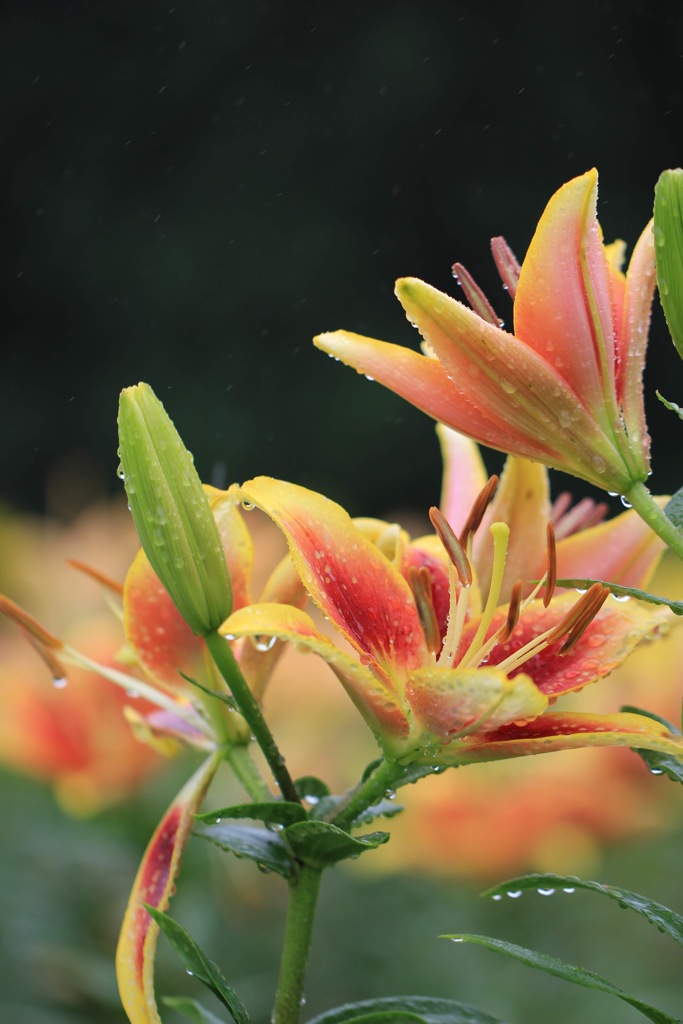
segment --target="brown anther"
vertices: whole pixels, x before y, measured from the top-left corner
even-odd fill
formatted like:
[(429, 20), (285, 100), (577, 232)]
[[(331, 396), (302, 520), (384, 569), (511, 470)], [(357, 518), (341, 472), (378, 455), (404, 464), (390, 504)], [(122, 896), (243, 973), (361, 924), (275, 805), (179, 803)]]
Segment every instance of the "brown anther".
[(566, 638), (564, 643), (557, 653), (565, 654), (572, 650), (589, 624), (595, 617), (601, 608), (609, 593), (609, 589), (600, 583), (595, 583), (581, 597), (548, 635), (546, 641), (549, 645)]
[(461, 263), (455, 263), (452, 267), (452, 273), (465, 295), (472, 308), (482, 319), (496, 327), (500, 327), (503, 322), (497, 315), (482, 290)]
[(461, 586), (470, 587), (473, 578), (471, 565), (463, 548), (447, 520), (438, 508), (434, 506), (430, 510), (429, 515), (433, 526), (448, 556), (456, 571)]
[(96, 569), (78, 560), (72, 559), (67, 559), (67, 564), (79, 571), (90, 577), (96, 582), (108, 589), (112, 591), (119, 596), (123, 595), (123, 585)]
[(414, 597), (419, 618), (425, 637), (426, 646), (432, 654), (438, 654), (441, 649), (442, 643), (438, 621), (433, 601), (431, 577), (428, 568), (424, 566), (409, 566), (407, 574), (407, 580)]
[(544, 607), (548, 607), (551, 601), (555, 588), (557, 576), (557, 564), (555, 534), (553, 525), (550, 521), (547, 525), (547, 560), (548, 564), (547, 573), (547, 579), (543, 601)]
[(513, 585), (509, 603), (507, 620), (499, 632), (498, 639), (498, 643), (505, 643), (511, 636), (519, 620), (524, 585), (523, 581), (519, 580)]
[(495, 264), (504, 286), (514, 301), (521, 271), (520, 265), (512, 250), (501, 235), (491, 239), (491, 250)]
[(470, 536), (475, 534), (481, 523), (486, 510), (492, 499), (499, 481), (498, 475), (492, 475), (475, 500), (465, 523), (461, 531), (459, 539), (461, 547), (466, 550), (467, 542)]
[(59, 650), (63, 649), (64, 645), (59, 639), (45, 629), (36, 619), (7, 597), (0, 595), (0, 612), (15, 622), (29, 634), (29, 638), (33, 639), (44, 647)]

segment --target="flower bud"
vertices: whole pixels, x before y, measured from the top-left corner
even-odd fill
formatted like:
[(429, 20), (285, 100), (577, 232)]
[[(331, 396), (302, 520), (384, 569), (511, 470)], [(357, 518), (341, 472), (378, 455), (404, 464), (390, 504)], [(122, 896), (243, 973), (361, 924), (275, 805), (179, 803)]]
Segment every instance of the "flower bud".
[(655, 188), (654, 223), (656, 269), (659, 294), (669, 329), (678, 352), (683, 358), (683, 168), (663, 171)]
[(186, 448), (161, 403), (147, 384), (142, 383), (122, 390), (119, 407), (120, 471), (141, 545), (155, 572), (192, 630), (204, 635), (216, 629), (232, 611), (232, 590), (224, 553), (217, 527), (190, 454)]

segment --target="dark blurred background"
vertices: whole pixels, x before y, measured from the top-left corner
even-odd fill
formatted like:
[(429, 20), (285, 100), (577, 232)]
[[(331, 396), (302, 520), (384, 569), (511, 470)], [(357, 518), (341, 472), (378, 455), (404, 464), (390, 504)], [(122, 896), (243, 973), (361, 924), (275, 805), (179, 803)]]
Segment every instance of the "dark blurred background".
[[(449, 269), (456, 259), (466, 264), (505, 315), (505, 303), (488, 250), (489, 237), (502, 232), (521, 258), (548, 197), (562, 182), (594, 165), (601, 171), (600, 215), (607, 240), (620, 235), (632, 246), (651, 212), (654, 183), (662, 169), (681, 163), (681, 5), (595, 3), (564, 5), (432, 3), (154, 2), (12, 2), (0, 15), (0, 66), (2, 70), (2, 272), (4, 352), (0, 399), (4, 448), (1, 496), (16, 507), (69, 515), (97, 492), (117, 490), (115, 408), (120, 387), (147, 379), (167, 405), (206, 479), (233, 481), (263, 472), (326, 489), (357, 514), (433, 501), (438, 491), (438, 453), (430, 421), (378, 386), (371, 386), (313, 349), (311, 335), (338, 326), (409, 344), (417, 343), (392, 292), (394, 278), (410, 273), (455, 292)], [(662, 493), (680, 483), (664, 449), (674, 422), (653, 398), (656, 385), (680, 401), (668, 378), (678, 368), (658, 309), (647, 391), (655, 453), (653, 488)]]

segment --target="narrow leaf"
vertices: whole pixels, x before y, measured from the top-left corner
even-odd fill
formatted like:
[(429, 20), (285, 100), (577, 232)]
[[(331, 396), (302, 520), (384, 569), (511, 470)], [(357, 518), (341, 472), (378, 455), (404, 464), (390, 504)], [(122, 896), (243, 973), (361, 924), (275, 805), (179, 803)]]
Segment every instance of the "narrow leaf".
[(319, 821), (308, 821), (295, 824), (285, 830), (284, 836), (294, 855), (299, 859), (312, 866), (323, 868), (344, 859), (353, 858), (388, 841), (390, 835), (385, 832), (376, 832), (354, 838), (341, 829), (331, 824)]
[(299, 821), (307, 820), (306, 810), (299, 804), (286, 801), (274, 801), (272, 802), (259, 802), (229, 806), (218, 810), (197, 815), (196, 820), (205, 824), (219, 823), (224, 819), (250, 819), (269, 824), (291, 825)]
[(209, 960), (185, 930), (169, 916), (149, 906), (148, 911), (165, 935), (179, 956), (187, 970), (208, 988), (223, 1004), (228, 1009), (236, 1024), (249, 1024), (249, 1016), (243, 1004), (225, 980), (217, 965)]
[[(683, 530), (683, 487), (674, 494), (664, 508), (664, 513), (678, 530)], [(683, 412), (679, 410), (679, 414), (683, 417)]]
[[(683, 783), (683, 763), (676, 757), (666, 753), (639, 748), (632, 748), (633, 752), (641, 758), (652, 775), (665, 775), (673, 781)], [(620, 709), (625, 712), (640, 714), (653, 720), (664, 726), (675, 735), (681, 735), (680, 730), (664, 718), (646, 710), (627, 705)]]
[(224, 1020), (216, 1016), (194, 1000), (186, 997), (165, 997), (161, 1000), (165, 1005), (186, 1017), (195, 1024), (225, 1024)]
[(669, 607), (673, 613), (679, 616), (683, 614), (683, 601), (675, 601), (662, 596), (655, 595), (637, 588), (624, 586), (607, 581), (588, 578), (574, 578), (570, 579), (558, 579), (555, 584), (560, 587), (586, 590), (595, 583), (600, 583), (609, 589), (611, 593), (618, 597), (632, 597), (650, 603)]
[(656, 391), (656, 395), (658, 399), (668, 410), (673, 412), (677, 414), (680, 419), (683, 419), (683, 410), (678, 404), (671, 402), (664, 398), (660, 392)]
[(655, 1024), (681, 1024), (680, 1020), (634, 997), (628, 995), (612, 983), (589, 971), (547, 955), (511, 943), (485, 936), (466, 934), (440, 936), (456, 942), (466, 942), (480, 945), (493, 951), (501, 953), (546, 973), (589, 989), (600, 991), (616, 996), (636, 1009)]
[(361, 1001), (347, 1004), (325, 1012), (309, 1021), (308, 1024), (381, 1024), (403, 1024), (403, 1022), (418, 1021), (424, 1024), (504, 1024), (501, 1020), (468, 1005), (451, 1000), (417, 996), (396, 996)]
[(194, 834), (209, 840), (222, 849), (232, 853), (236, 856), (253, 860), (261, 870), (275, 872), (286, 878), (290, 878), (292, 873), (292, 863), (287, 849), (279, 835), (264, 829), (250, 826), (236, 825), (223, 822), (210, 825), (202, 825), (195, 828)]
[(483, 895), (495, 899), (511, 893), (516, 894), (528, 890), (535, 890), (543, 895), (551, 895), (555, 893), (572, 893), (577, 889), (596, 892), (617, 902), (620, 907), (633, 910), (681, 945), (683, 945), (683, 917), (661, 904), (644, 896), (619, 887), (608, 885), (594, 881), (582, 880), (572, 876), (565, 876), (549, 873), (537, 873), (523, 876), (506, 881), (486, 891)]

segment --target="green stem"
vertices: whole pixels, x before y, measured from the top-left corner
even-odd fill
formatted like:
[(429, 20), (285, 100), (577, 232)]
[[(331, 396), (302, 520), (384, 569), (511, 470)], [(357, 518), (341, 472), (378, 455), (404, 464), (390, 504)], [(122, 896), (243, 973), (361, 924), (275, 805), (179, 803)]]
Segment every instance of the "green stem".
[(638, 514), (663, 541), (683, 559), (683, 534), (674, 525), (655, 501), (644, 483), (640, 482), (634, 484), (623, 496)]
[(290, 900), (288, 909), (275, 1005), (272, 1017), (272, 1024), (298, 1024), (304, 999), (304, 982), (312, 934), (313, 924), (322, 870), (308, 865), (303, 865), (290, 884)]
[(215, 631), (204, 636), (208, 649), (215, 663), (229, 687), (233, 697), (267, 761), (284, 799), (289, 801), (300, 802), (296, 789), (272, 734), (227, 641)]
[(235, 776), (242, 785), (253, 802), (271, 802), (272, 794), (252, 759), (249, 751), (245, 746), (226, 746), (224, 758), (231, 768)]
[(330, 821), (338, 827), (346, 830), (350, 828), (358, 815), (384, 797), (388, 791), (393, 790), (405, 773), (406, 769), (402, 766), (393, 761), (383, 760), (371, 774), (360, 784), (349, 792), (345, 801), (335, 809)]

